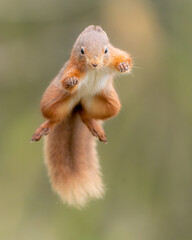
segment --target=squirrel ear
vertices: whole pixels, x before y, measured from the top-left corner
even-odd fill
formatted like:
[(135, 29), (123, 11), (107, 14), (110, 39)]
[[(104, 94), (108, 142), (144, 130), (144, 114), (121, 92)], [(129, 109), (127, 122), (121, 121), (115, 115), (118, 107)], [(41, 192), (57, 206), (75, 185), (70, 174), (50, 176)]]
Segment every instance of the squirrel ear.
[(88, 32), (94, 29), (96, 27), (94, 25), (90, 25), (84, 29), (83, 32)]
[(92, 30), (98, 31), (99, 32), (103, 32), (103, 30), (100, 26), (90, 25), (89, 26), (85, 28), (83, 32), (88, 32)]
[(103, 29), (99, 26), (95, 26), (95, 30), (99, 32), (103, 32)]

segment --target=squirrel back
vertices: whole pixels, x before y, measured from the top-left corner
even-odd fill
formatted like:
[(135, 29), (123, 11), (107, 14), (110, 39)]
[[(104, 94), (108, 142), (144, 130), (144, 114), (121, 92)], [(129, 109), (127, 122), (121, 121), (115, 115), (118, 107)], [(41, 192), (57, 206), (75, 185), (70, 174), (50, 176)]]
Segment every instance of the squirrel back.
[(45, 145), (44, 149), (45, 157), (45, 161), (52, 184), (54, 190), (59, 194), (63, 201), (71, 205), (78, 207), (84, 206), (90, 197), (97, 198), (101, 198), (104, 193), (97, 153), (95, 148), (96, 140), (85, 125), (81, 120), (76, 109), (74, 109), (71, 115), (54, 128), (45, 139)]

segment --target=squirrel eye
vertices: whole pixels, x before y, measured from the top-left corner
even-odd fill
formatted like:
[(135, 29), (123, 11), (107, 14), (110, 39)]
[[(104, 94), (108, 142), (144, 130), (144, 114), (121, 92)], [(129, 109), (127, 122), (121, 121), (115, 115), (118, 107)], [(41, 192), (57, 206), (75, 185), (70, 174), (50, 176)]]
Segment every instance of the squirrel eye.
[(84, 51), (82, 47), (81, 49), (81, 53), (84, 54), (86, 53)]
[(107, 50), (106, 48), (104, 53), (106, 54), (108, 52), (108, 48)]

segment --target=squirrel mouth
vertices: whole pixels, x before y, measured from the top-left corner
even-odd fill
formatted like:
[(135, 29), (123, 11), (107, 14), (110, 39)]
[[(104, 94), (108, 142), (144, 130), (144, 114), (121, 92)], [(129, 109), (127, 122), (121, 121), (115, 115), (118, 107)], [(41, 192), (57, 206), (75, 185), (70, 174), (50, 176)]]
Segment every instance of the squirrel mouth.
[(95, 69), (98, 65), (99, 64), (91, 64)]
[(97, 64), (93, 63), (95, 64), (90, 63), (89, 65), (93, 70), (97, 70), (101, 68), (101, 64)]

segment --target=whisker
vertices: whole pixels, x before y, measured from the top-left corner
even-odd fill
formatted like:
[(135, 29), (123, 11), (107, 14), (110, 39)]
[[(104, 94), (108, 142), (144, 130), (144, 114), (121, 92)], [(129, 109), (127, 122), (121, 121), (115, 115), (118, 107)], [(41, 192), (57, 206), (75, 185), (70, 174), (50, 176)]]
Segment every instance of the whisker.
[(131, 78), (135, 78), (134, 72), (130, 71), (129, 74)]
[(140, 69), (144, 70), (144, 68), (135, 66), (133, 66), (130, 68)]

